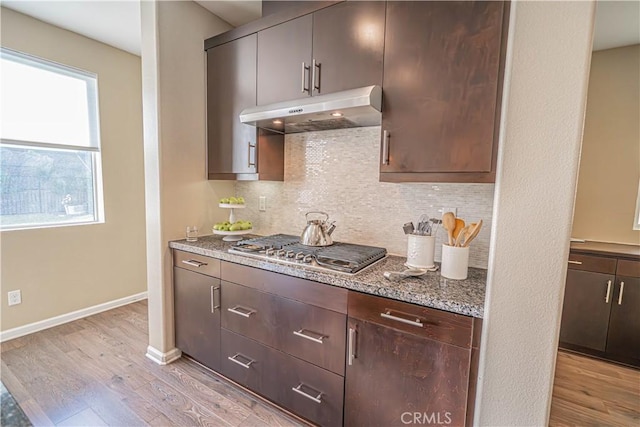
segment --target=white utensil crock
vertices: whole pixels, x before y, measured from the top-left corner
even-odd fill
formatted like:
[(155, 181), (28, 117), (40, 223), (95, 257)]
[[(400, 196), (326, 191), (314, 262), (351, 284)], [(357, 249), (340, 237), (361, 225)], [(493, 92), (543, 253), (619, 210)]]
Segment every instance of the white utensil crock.
[(408, 237), (407, 260), (406, 264), (408, 267), (419, 268), (430, 268), (434, 267), (435, 236), (428, 236), (409, 234)]
[(467, 278), (468, 271), (469, 251), (469, 247), (456, 247), (443, 244), (442, 251), (441, 276), (447, 278), (457, 280), (463, 280)]

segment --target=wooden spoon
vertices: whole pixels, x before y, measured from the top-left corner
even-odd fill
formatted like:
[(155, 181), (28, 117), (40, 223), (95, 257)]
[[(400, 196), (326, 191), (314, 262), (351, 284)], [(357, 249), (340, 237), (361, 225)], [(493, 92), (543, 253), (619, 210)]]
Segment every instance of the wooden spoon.
[(454, 246), (453, 236), (453, 232), (456, 226), (456, 219), (455, 215), (451, 212), (447, 212), (443, 214), (442, 221), (443, 228), (447, 231), (448, 235), (448, 242), (449, 246)]
[(468, 247), (471, 242), (478, 234), (482, 226), (483, 222), (481, 219), (478, 223), (473, 223), (471, 224), (472, 228), (469, 232), (467, 237), (466, 237), (462, 247)]
[(455, 245), (458, 246), (458, 238), (461, 232), (465, 226), (465, 221), (459, 218), (456, 218), (455, 221), (456, 225), (453, 231), (453, 235), (454, 239), (456, 239)]
[(468, 235), (469, 236), (474, 224), (469, 224), (464, 227), (460, 232), (456, 240), (455, 245), (457, 247), (462, 247), (464, 242), (468, 239)]

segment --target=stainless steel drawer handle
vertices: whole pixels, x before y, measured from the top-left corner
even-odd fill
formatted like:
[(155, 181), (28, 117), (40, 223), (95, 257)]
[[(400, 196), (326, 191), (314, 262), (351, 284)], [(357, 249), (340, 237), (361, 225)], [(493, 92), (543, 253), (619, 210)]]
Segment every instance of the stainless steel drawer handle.
[(230, 312), (240, 316), (248, 318), (253, 314), (257, 312), (258, 311), (254, 310), (240, 306), (236, 306), (234, 307), (226, 309)]
[(610, 279), (607, 283), (607, 288), (605, 300), (605, 303), (609, 303), (610, 298), (610, 294), (612, 283), (612, 282)]
[(182, 260), (181, 262), (184, 264), (198, 268), (204, 266), (208, 265), (209, 264), (196, 260), (191, 259), (189, 260)]
[(571, 264), (577, 265), (581, 265), (584, 264), (580, 261), (568, 260), (568, 263)]
[(318, 336), (319, 337), (315, 337), (305, 334), (304, 331), (313, 332), (305, 329), (301, 329), (297, 331), (292, 332), (294, 333), (293, 334), (302, 338), (321, 344), (323, 344), (323, 339), (328, 337), (324, 335), (318, 333), (312, 332)]
[[(229, 360), (247, 369), (249, 369), (251, 364), (255, 363), (255, 360), (253, 360), (247, 357), (240, 354), (241, 353), (237, 353), (233, 356), (229, 356), (228, 359)], [(237, 357), (241, 357), (247, 360), (249, 361), (246, 363), (241, 362)]]
[(384, 129), (383, 133), (382, 146), (382, 164), (385, 165), (389, 165), (389, 139), (390, 135), (388, 131)]
[(411, 325), (419, 327), (424, 327), (424, 325), (420, 320), (419, 318), (416, 318), (416, 320), (412, 320), (399, 317), (390, 314), (391, 312), (392, 311), (388, 310), (384, 313), (380, 313), (381, 317)]
[[(303, 384), (305, 383), (301, 383), (296, 387), (292, 387), (292, 390), (297, 393), (319, 404), (321, 404), (322, 403), (321, 398), (323, 394), (322, 392), (318, 392), (317, 390), (314, 390), (310, 387)], [(311, 390), (315, 393), (317, 393), (316, 396), (311, 395), (305, 392), (301, 389), (304, 386)]]
[(348, 364), (349, 366), (353, 365), (353, 362), (356, 357), (355, 352), (355, 345), (356, 335), (357, 333), (355, 328), (349, 328), (348, 341)]
[(618, 300), (618, 305), (620, 305), (622, 304), (624, 288), (624, 281), (621, 281), (620, 286), (620, 292)]

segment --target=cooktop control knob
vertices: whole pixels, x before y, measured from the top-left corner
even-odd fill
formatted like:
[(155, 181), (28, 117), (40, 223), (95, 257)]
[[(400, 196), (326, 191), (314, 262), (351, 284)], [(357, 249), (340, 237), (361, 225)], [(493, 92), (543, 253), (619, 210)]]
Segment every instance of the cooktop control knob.
[(290, 250), (286, 252), (286, 257), (289, 258), (294, 258), (295, 254), (295, 252), (291, 250)]
[(267, 248), (265, 252), (266, 255), (269, 256), (274, 254), (275, 250), (272, 248)]
[(295, 259), (298, 260), (302, 260), (305, 256), (305, 254), (301, 252), (299, 252), (295, 254)]
[(312, 256), (310, 255), (306, 255), (305, 257), (304, 255), (303, 261), (306, 263), (311, 263), (312, 259)]
[(284, 249), (281, 249), (276, 251), (276, 255), (281, 257), (285, 256), (286, 252)]

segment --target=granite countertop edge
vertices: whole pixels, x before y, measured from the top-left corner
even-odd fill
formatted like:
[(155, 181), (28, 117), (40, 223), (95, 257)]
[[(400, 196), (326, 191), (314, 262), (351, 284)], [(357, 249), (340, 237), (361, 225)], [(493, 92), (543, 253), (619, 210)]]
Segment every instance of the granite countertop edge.
[(389, 281), (383, 277), (383, 271), (401, 271), (406, 258), (393, 255), (389, 255), (384, 259), (353, 275), (336, 272), (322, 272), (300, 267), (233, 254), (227, 251), (234, 243), (222, 241), (219, 236), (202, 236), (195, 243), (184, 240), (169, 241), (170, 248), (278, 273), (374, 295), (477, 318), (482, 318), (484, 314), (484, 302), (486, 282), (486, 270), (470, 267), (468, 278), (460, 281), (447, 279), (440, 276), (439, 272), (430, 272), (418, 278), (408, 278), (398, 282)]

